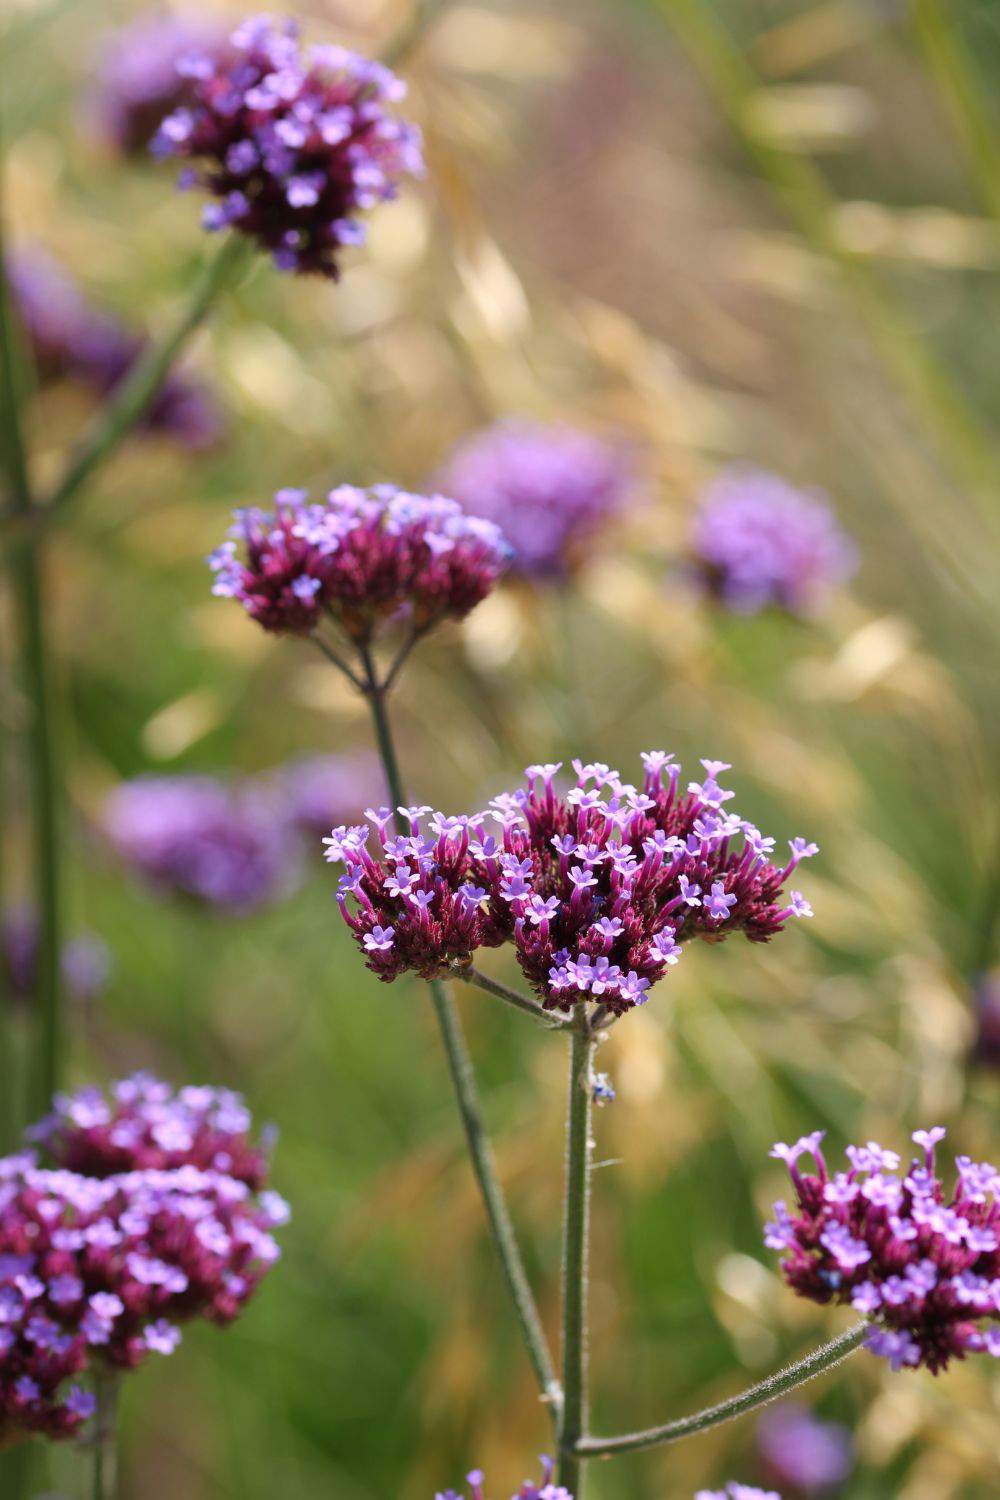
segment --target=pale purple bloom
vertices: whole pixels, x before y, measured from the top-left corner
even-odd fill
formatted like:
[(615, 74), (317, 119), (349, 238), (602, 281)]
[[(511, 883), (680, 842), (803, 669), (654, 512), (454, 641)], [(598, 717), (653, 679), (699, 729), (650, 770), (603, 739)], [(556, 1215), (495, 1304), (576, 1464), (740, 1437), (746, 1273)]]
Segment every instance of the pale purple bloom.
[(788, 1491), (788, 1500), (807, 1500), (824, 1494), (845, 1480), (852, 1469), (852, 1444), (849, 1431), (840, 1424), (819, 1419), (807, 1407), (794, 1403), (783, 1403), (766, 1411), (757, 1423), (757, 1444), (768, 1478)]
[(164, 11), (144, 14), (106, 38), (88, 110), (103, 141), (124, 155), (145, 151), (166, 115), (181, 104), (189, 91), (187, 79), (178, 70), (178, 62), (190, 53), (221, 54), (227, 37), (224, 28), (215, 20), (193, 10), (175, 13)]

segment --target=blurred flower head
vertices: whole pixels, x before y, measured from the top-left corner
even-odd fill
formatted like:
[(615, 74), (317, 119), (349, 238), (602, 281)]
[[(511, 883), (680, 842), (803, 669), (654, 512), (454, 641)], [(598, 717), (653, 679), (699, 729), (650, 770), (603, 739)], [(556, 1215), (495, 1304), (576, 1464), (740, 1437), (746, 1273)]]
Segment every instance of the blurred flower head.
[(223, 55), (213, 50), (191, 53), (177, 65), (190, 86), (189, 100), (163, 121), (151, 147), (158, 154), (200, 163), (200, 173), (189, 168), (181, 183), (199, 182), (215, 199), (203, 212), (203, 227), (213, 231), (231, 227), (257, 241), (283, 270), (337, 277), (340, 250), (363, 242), (366, 233), (358, 214), (396, 195), (399, 178), (424, 170), (418, 128), (390, 114), (386, 106), (404, 97), (405, 85), (385, 66), (333, 45), (300, 50), (296, 24), (258, 15), (236, 28)]
[(440, 488), (460, 502), (466, 510), (500, 524), (513, 550), (511, 572), (546, 581), (565, 579), (596, 544), (602, 528), (635, 498), (636, 484), (631, 457), (625, 449), (568, 426), (507, 419), (457, 445), (439, 477)]
[(729, 1481), (723, 1490), (703, 1490), (696, 1493), (695, 1500), (782, 1500), (782, 1496), (771, 1490), (766, 1491), (758, 1487), (745, 1485), (735, 1481)]
[[(103, 398), (114, 392), (145, 348), (145, 339), (122, 326), (114, 317), (90, 307), (69, 275), (37, 245), (7, 255), (5, 264), (12, 295), (42, 384), (66, 379), (78, 382)], [(222, 417), (208, 390), (182, 373), (172, 372), (166, 378), (139, 427), (149, 432), (160, 432), (197, 451), (210, 446), (222, 435)]]
[(848, 1429), (839, 1424), (818, 1419), (806, 1406), (795, 1403), (783, 1403), (765, 1411), (757, 1425), (757, 1445), (768, 1476), (789, 1492), (789, 1499), (800, 1497), (804, 1500), (823, 1494), (846, 1479), (852, 1468), (852, 1441)]
[(1000, 1067), (1000, 970), (995, 970), (982, 976), (975, 988), (974, 999), (976, 1022), (976, 1031), (971, 1060), (985, 1067), (992, 1068)]
[(390, 834), (390, 809), (369, 810), (379, 849), (371, 853), (368, 827), (340, 827), (326, 841), (329, 860), (345, 863), (337, 900), (370, 969), (387, 982), (410, 970), (426, 978), (469, 961), (477, 948), (512, 942), (522, 972), (546, 1008), (567, 1011), (588, 1000), (617, 1015), (645, 1002), (649, 990), (678, 960), (683, 942), (697, 936), (714, 943), (739, 930), (754, 942), (768, 941), (793, 917), (812, 915), (810, 905), (798, 891), (785, 898), (783, 887), (802, 859), (818, 852), (816, 846), (796, 837), (783, 866), (770, 862), (774, 842), (725, 806), (734, 795), (717, 780), (729, 767), (721, 761), (703, 761), (703, 779), (680, 789), (681, 767), (665, 752), (644, 753), (645, 778), (641, 788), (625, 783), (607, 765), (573, 762), (577, 783), (564, 795), (555, 790), (559, 764), (528, 767), (526, 788), (494, 798), (486, 811), (472, 817), (431, 816), (425, 833), (426, 806), (399, 810), (409, 832)]
[(254, 509), (238, 512), (231, 536), (210, 558), (216, 595), (238, 599), (250, 615), (267, 630), (305, 634), (315, 629), (329, 612), (355, 640), (367, 641), (383, 621), (405, 612), (418, 634), (445, 618), (462, 618), (491, 591), (507, 559), (507, 547), (496, 525), (464, 514), (453, 500), (409, 494), (387, 484), (361, 489), (345, 485), (331, 491), (324, 503), (310, 503), (304, 490), (279, 490), (273, 514)]
[[(31, 908), (24, 906), (7, 910), (0, 918), (0, 956), (8, 993), (15, 1002), (31, 1003), (37, 992), (39, 944), (39, 925), (37, 916)], [(106, 986), (111, 967), (111, 954), (100, 938), (88, 933), (69, 940), (63, 946), (61, 966), (63, 981), (70, 996), (75, 1000), (86, 1001), (96, 998)]]
[(813, 614), (831, 590), (852, 576), (858, 564), (857, 549), (840, 527), (829, 505), (821, 498), (799, 492), (779, 477), (753, 468), (733, 468), (716, 479), (702, 499), (693, 524), (691, 547), (697, 575), (706, 590), (734, 612), (750, 614), (772, 606), (803, 617)]
[(282, 1200), (254, 1196), (245, 1184), (222, 1173), (187, 1167), (177, 1171), (142, 1171), (95, 1179), (63, 1170), (42, 1170), (31, 1153), (0, 1159), (0, 1446), (26, 1433), (40, 1432), (54, 1438), (71, 1437), (94, 1411), (93, 1399), (70, 1381), (95, 1362), (123, 1370), (135, 1368), (152, 1353), (171, 1354), (180, 1339), (179, 1325), (198, 1316), (222, 1325), (235, 1319), (280, 1253), (270, 1230), (288, 1216)]
[(270, 789), (283, 818), (296, 830), (309, 837), (317, 839), (336, 824), (356, 820), (365, 806), (377, 800), (382, 790), (383, 776), (377, 758), (368, 751), (350, 754), (305, 756), (290, 762), (269, 777)]
[(268, 796), (251, 781), (230, 785), (206, 775), (144, 776), (120, 785), (108, 796), (103, 813), (103, 829), (116, 852), (137, 873), (156, 887), (232, 912), (246, 912), (284, 896), (295, 882), (299, 865), (297, 843)]
[[(540, 1483), (525, 1481), (522, 1486), (510, 1500), (573, 1500), (573, 1496), (565, 1487), (555, 1484), (552, 1479), (554, 1464), (550, 1458), (543, 1456), (541, 1460), (543, 1475)], [(468, 1500), (486, 1500), (483, 1473), (479, 1470), (473, 1470), (466, 1477), (466, 1481), (470, 1488)], [(462, 1494), (452, 1489), (437, 1493), (435, 1500), (466, 1500)]]
[(252, 1119), (241, 1095), (230, 1090), (192, 1084), (177, 1089), (142, 1071), (113, 1084), (107, 1093), (96, 1087), (56, 1095), (51, 1114), (28, 1131), (30, 1141), (42, 1148), (57, 1167), (89, 1177), (100, 1178), (148, 1169), (169, 1170), (188, 1166), (229, 1175), (256, 1191), (266, 1183), (273, 1132), (266, 1132), (264, 1143), (251, 1139)]
[(159, 11), (142, 15), (106, 38), (89, 107), (101, 139), (125, 156), (146, 150), (166, 115), (184, 102), (191, 90), (190, 81), (178, 71), (178, 62), (191, 54), (220, 55), (226, 42), (226, 32), (219, 22), (194, 11), (178, 13)]
[[(783, 1254), (781, 1268), (787, 1283), (800, 1295), (817, 1302), (848, 1304), (871, 1322), (866, 1341), (869, 1350), (889, 1360), (893, 1370), (922, 1366), (937, 1374), (953, 1359), (978, 1351), (1000, 1358), (1000, 1327), (978, 1324), (1000, 1325), (1000, 1173), (991, 1165), (957, 1157), (957, 1185), (949, 1201), (935, 1169), (935, 1148), (946, 1132), (937, 1127), (912, 1135), (924, 1154), (901, 1176), (899, 1155), (874, 1143), (846, 1148), (849, 1170), (829, 1176), (818, 1131), (790, 1146), (779, 1143), (770, 1154), (787, 1163), (796, 1193), (796, 1213), (780, 1201), (765, 1234), (765, 1244)], [(801, 1173), (798, 1162), (811, 1154), (817, 1166), (816, 1174)]]

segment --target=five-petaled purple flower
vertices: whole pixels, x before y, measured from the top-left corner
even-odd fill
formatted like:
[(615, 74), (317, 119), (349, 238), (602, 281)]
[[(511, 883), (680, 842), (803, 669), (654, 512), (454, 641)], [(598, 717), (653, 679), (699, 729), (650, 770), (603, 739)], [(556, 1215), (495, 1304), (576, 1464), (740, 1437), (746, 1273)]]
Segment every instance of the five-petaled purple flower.
[[(782, 1273), (797, 1293), (818, 1302), (849, 1304), (871, 1322), (866, 1346), (890, 1361), (893, 1369), (924, 1366), (937, 1375), (954, 1358), (983, 1351), (1000, 1358), (1000, 1173), (992, 1165), (957, 1157), (957, 1186), (949, 1200), (935, 1169), (935, 1148), (946, 1132), (939, 1127), (912, 1135), (924, 1156), (903, 1170), (898, 1155), (875, 1144), (847, 1148), (848, 1170), (830, 1175), (820, 1147), (823, 1132), (816, 1132), (791, 1146), (779, 1144), (770, 1153), (787, 1163), (796, 1192), (796, 1211), (779, 1201), (764, 1243), (783, 1254)], [(802, 1173), (798, 1161), (809, 1154), (816, 1160), (816, 1174)]]
[(369, 810), (379, 848), (373, 854), (366, 826), (339, 826), (326, 841), (329, 861), (345, 863), (337, 900), (370, 969), (387, 982), (410, 970), (428, 979), (455, 964), (469, 963), (476, 949), (512, 942), (522, 971), (546, 1007), (566, 1011), (589, 1000), (617, 1015), (645, 1001), (648, 989), (676, 963), (682, 943), (698, 936), (714, 943), (739, 930), (758, 943), (770, 939), (808, 904), (782, 893), (786, 879), (817, 847), (800, 839), (792, 841), (790, 858), (782, 867), (767, 859), (761, 845), (773, 843), (733, 812), (719, 810), (731, 795), (718, 785), (726, 763), (707, 761), (705, 781), (680, 787), (681, 768), (665, 753), (643, 755), (646, 775), (641, 789), (623, 782), (607, 765), (574, 763), (577, 784), (564, 795), (555, 790), (559, 765), (529, 766), (526, 789), (495, 798), (487, 811), (471, 817), (432, 816), (424, 830), (425, 808), (398, 809), (408, 832), (389, 833), (389, 809)]
[(396, 195), (398, 179), (424, 170), (418, 128), (390, 114), (385, 106), (402, 98), (406, 87), (383, 65), (334, 46), (313, 46), (302, 54), (294, 22), (277, 24), (265, 15), (246, 20), (233, 32), (227, 49), (189, 53), (177, 66), (191, 87), (187, 102), (164, 119), (151, 147), (156, 154), (200, 163), (200, 172), (187, 168), (182, 184), (197, 180), (215, 199), (205, 210), (202, 224), (211, 231), (230, 226), (256, 240), (283, 270), (337, 277), (340, 249), (363, 242), (366, 233), (358, 214)]
[[(573, 1500), (573, 1496), (566, 1488), (555, 1483), (553, 1479), (554, 1466), (552, 1460), (543, 1455), (541, 1459), (543, 1474), (540, 1484), (527, 1480), (510, 1500)], [(473, 1470), (466, 1477), (466, 1481), (470, 1488), (468, 1500), (485, 1500), (484, 1477), (481, 1470)], [(461, 1493), (452, 1489), (437, 1492), (435, 1500), (466, 1500)]]
[(571, 574), (593, 546), (603, 526), (627, 507), (636, 495), (636, 481), (630, 454), (619, 444), (613, 444), (565, 425), (546, 425), (519, 419), (507, 419), (457, 445), (438, 478), (441, 488), (471, 512), (500, 524), (513, 549), (511, 572), (540, 580), (562, 580)]
[(851, 577), (857, 566), (857, 552), (824, 499), (800, 493), (779, 477), (755, 469), (735, 468), (721, 475), (706, 491), (694, 521), (691, 543), (697, 573), (707, 590), (735, 612), (751, 614), (770, 605), (801, 616), (812, 615), (832, 588)]
[(445, 617), (462, 618), (490, 592), (506, 562), (508, 549), (496, 525), (476, 517), (467, 517), (453, 500), (409, 494), (387, 484), (364, 489), (345, 485), (332, 490), (325, 501), (311, 504), (303, 490), (278, 491), (273, 514), (253, 509), (238, 512), (231, 536), (208, 560), (215, 575), (214, 594), (238, 599), (253, 619), (272, 632), (309, 633), (332, 611), (353, 639), (367, 642), (382, 621), (406, 611), (413, 629), (420, 634)]

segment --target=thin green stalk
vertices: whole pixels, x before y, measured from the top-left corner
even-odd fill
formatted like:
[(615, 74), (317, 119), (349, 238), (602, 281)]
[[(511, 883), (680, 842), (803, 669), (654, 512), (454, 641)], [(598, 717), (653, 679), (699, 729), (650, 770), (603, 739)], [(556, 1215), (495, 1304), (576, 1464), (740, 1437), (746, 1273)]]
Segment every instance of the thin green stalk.
[[(43, 557), (36, 539), (25, 538), (14, 549), (9, 560), (18, 640), (17, 652), (27, 725), (33, 868), (39, 936), (36, 1025), (37, 1045), (30, 1086), (30, 1107), (41, 1114), (47, 1109), (58, 1078), (61, 1039), (60, 936), (59, 790), (51, 704), (51, 667), (48, 643)], [(0, 232), (0, 421), (2, 425), (2, 459), (7, 505), (11, 513), (27, 518), (34, 510), (21, 419), (24, 380), (20, 337), (3, 263), (3, 238)]]
[(955, 14), (955, 0), (946, 5), (940, 0), (910, 0), (912, 26), (925, 60), (942, 96), (965, 154), (981, 201), (987, 213), (1000, 221), (1000, 137), (991, 99)]
[[(487, 1133), (470, 1058), (457, 1009), (445, 985), (437, 979), (428, 984), (473, 1168), (482, 1196), (493, 1241), (498, 1252), (519, 1325), (536, 1378), (554, 1423), (558, 1421), (560, 1390), (535, 1300), (531, 1289)], [(386, 704), (385, 684), (378, 682), (371, 652), (363, 647), (360, 652), (366, 678), (364, 692), (369, 706), (390, 797), (395, 809), (407, 805)], [(397, 811), (394, 824), (400, 833), (409, 832), (409, 825)]]
[(868, 1326), (863, 1323), (737, 1396), (695, 1414), (650, 1429), (612, 1437), (584, 1437), (576, 1445), (577, 1454), (584, 1459), (610, 1456), (668, 1444), (704, 1431), (764, 1406), (837, 1365), (861, 1346)]
[(498, 982), (483, 974), (470, 964), (455, 964), (453, 971), (458, 978), (542, 1022), (551, 1030), (568, 1030), (571, 1023), (561, 1020), (546, 1010), (537, 1002)]
[(773, 143), (755, 121), (761, 82), (730, 35), (717, 9), (701, 0), (654, 0), (686, 47), (748, 156), (810, 248), (837, 269), (883, 362), (963, 484), (968, 485), (984, 516), (993, 521), (1000, 462), (992, 441), (948, 371), (939, 362), (919, 329), (864, 257), (844, 247), (836, 230), (836, 202), (820, 172), (801, 155)]
[(583, 1500), (584, 1470), (577, 1446), (585, 1434), (588, 1416), (588, 1342), (587, 1319), (591, 1138), (591, 1098), (590, 1079), (593, 1039), (584, 1018), (580, 1017), (572, 1030), (569, 1067), (562, 1279), (563, 1309), (563, 1400), (558, 1481), (578, 1500)]
[(97, 1404), (94, 1422), (92, 1500), (116, 1500), (118, 1492), (117, 1473), (117, 1424), (119, 1389), (118, 1376), (102, 1372), (95, 1375), (94, 1387)]

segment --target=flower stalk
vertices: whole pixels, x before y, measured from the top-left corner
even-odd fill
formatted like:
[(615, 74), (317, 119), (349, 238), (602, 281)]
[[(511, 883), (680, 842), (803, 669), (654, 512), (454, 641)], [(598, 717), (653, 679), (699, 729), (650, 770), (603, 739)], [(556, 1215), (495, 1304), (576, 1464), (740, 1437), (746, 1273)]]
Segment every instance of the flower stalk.
[(118, 1377), (112, 1372), (98, 1371), (94, 1379), (94, 1392), (97, 1404), (94, 1420), (92, 1500), (116, 1500), (118, 1492), (117, 1471), (117, 1438), (119, 1387)]
[(560, 1441), (559, 1482), (578, 1500), (583, 1498), (584, 1471), (578, 1446), (585, 1433), (588, 1414), (588, 1332), (587, 1325), (591, 1139), (591, 1095), (590, 1080), (593, 1038), (585, 1017), (581, 1013), (573, 1025), (570, 1044), (562, 1277), (563, 1314), (562, 1333), (563, 1408), (559, 1435)]

